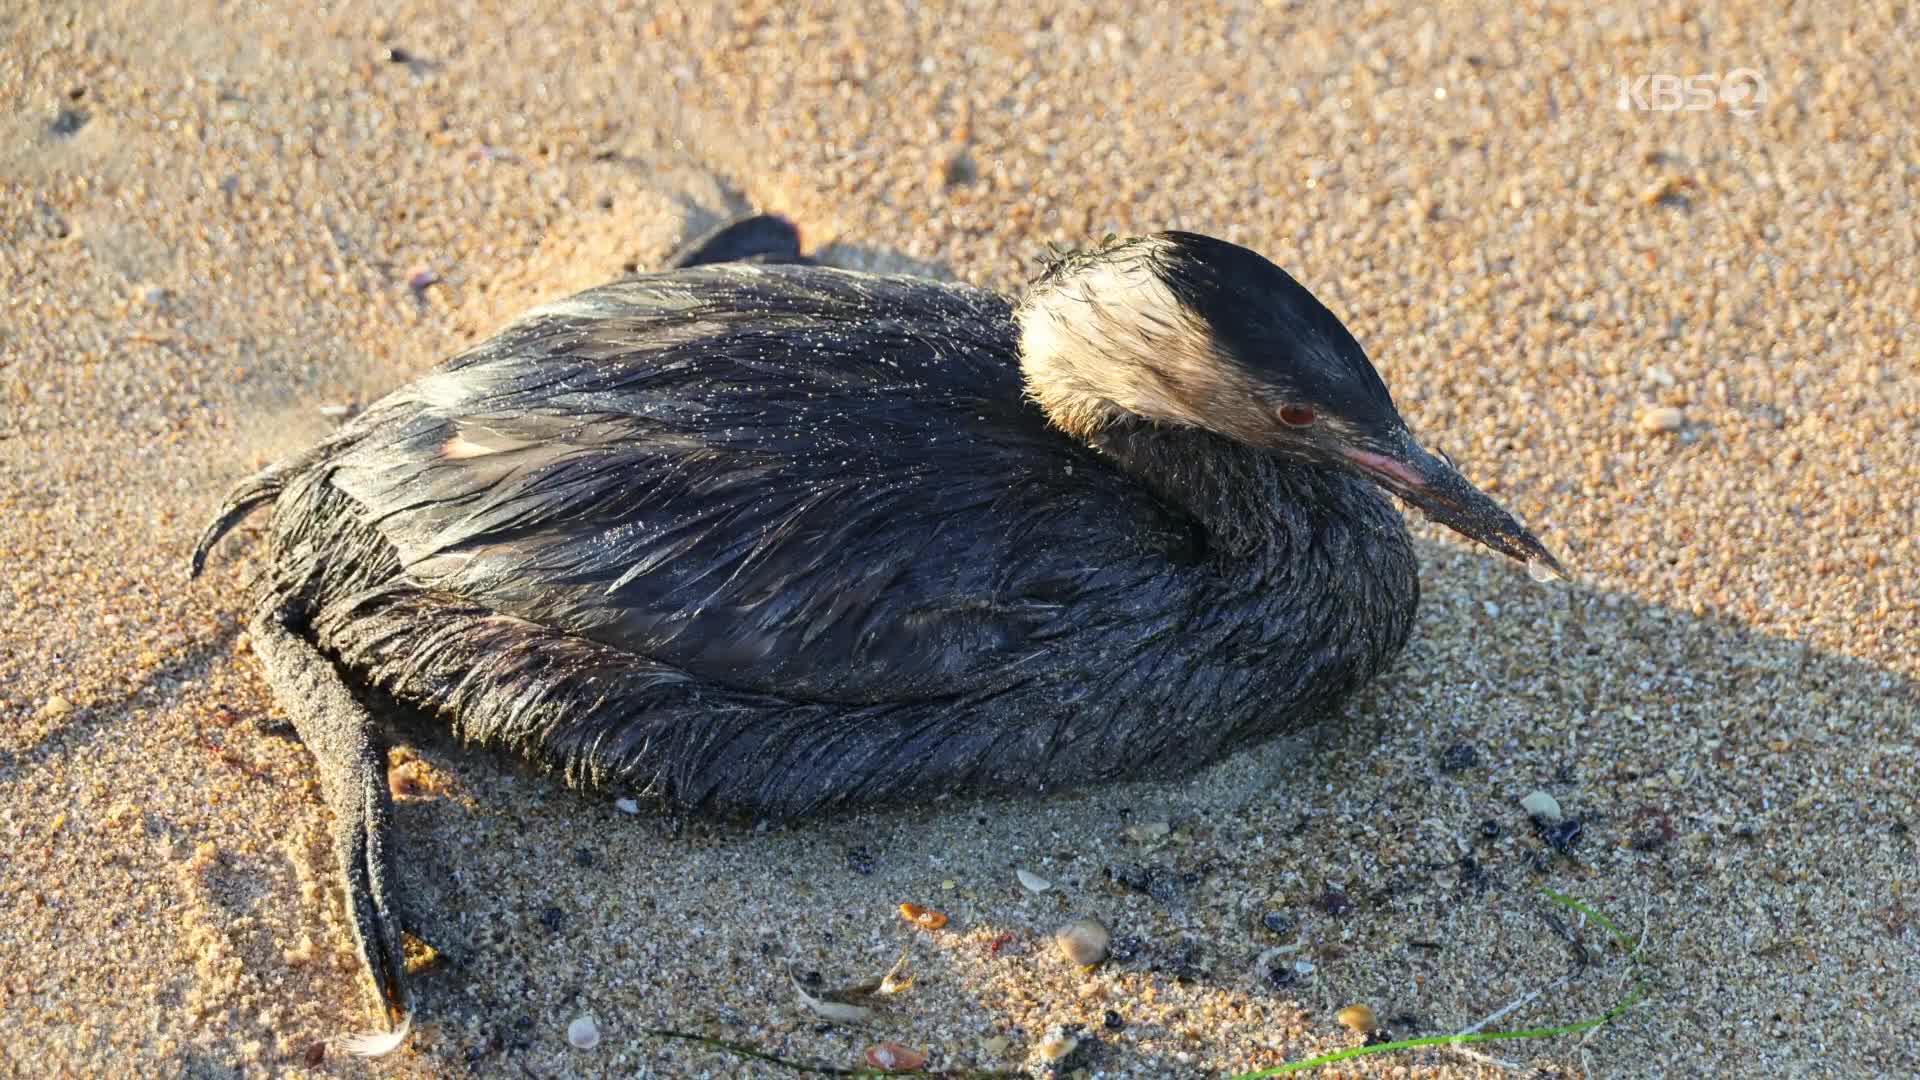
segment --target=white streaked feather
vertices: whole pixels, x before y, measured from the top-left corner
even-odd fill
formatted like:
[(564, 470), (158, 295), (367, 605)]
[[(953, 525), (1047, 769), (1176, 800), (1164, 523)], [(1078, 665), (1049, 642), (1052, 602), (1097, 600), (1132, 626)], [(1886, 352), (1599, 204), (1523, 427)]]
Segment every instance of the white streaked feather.
[(410, 1012), (397, 1028), (389, 1032), (371, 1032), (340, 1036), (337, 1043), (344, 1051), (355, 1056), (369, 1058), (381, 1057), (399, 1048), (406, 1040), (410, 1033), (412, 1018)]

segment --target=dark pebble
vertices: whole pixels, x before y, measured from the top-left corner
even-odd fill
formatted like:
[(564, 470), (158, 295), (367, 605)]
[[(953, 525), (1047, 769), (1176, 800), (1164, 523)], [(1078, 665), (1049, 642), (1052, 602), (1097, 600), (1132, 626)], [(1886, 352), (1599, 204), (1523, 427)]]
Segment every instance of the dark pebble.
[(1499, 823), (1491, 818), (1482, 823), (1480, 830), (1481, 836), (1488, 841), (1498, 839), (1502, 836), (1503, 830)]
[(1128, 935), (1111, 940), (1108, 949), (1110, 959), (1119, 963), (1127, 963), (1137, 958), (1143, 950), (1143, 942), (1138, 936)]
[(1584, 828), (1579, 819), (1568, 818), (1559, 822), (1544, 826), (1541, 831), (1542, 837), (1554, 850), (1567, 855), (1583, 834)]
[(404, 64), (411, 63), (414, 59), (413, 55), (407, 50), (397, 46), (387, 48), (386, 58), (388, 62), (396, 64)]
[(1265, 976), (1266, 982), (1275, 989), (1285, 989), (1294, 985), (1298, 980), (1297, 972), (1290, 961), (1283, 960), (1270, 967)]
[(1456, 773), (1476, 766), (1479, 762), (1478, 750), (1472, 744), (1462, 742), (1451, 745), (1442, 752), (1439, 765), (1443, 772)]
[(48, 127), (51, 133), (60, 137), (67, 137), (76, 133), (88, 123), (90, 116), (85, 111), (68, 108), (62, 108)]
[(1295, 925), (1294, 920), (1283, 912), (1277, 911), (1269, 911), (1262, 916), (1261, 923), (1266, 930), (1277, 935), (1286, 935), (1291, 933)]
[(1199, 943), (1189, 939), (1180, 942), (1152, 965), (1154, 969), (1165, 973), (1180, 982), (1197, 982), (1206, 974), (1202, 961), (1203, 949)]
[[(1134, 864), (1115, 864), (1107, 867), (1105, 872), (1107, 877), (1116, 884), (1128, 890), (1145, 894), (1163, 904), (1170, 905), (1177, 901), (1180, 892), (1182, 877), (1170, 869), (1162, 867), (1151, 867)], [(1199, 874), (1190, 874), (1193, 883), (1198, 883)]]
[(562, 929), (566, 921), (565, 913), (559, 907), (549, 906), (543, 910), (540, 917), (543, 925), (550, 931), (557, 932)]
[(1346, 915), (1354, 910), (1353, 902), (1344, 891), (1328, 887), (1316, 901), (1316, 906), (1326, 914), (1337, 917)]
[(852, 871), (863, 876), (873, 874), (875, 867), (875, 861), (871, 852), (865, 846), (851, 848), (846, 854), (846, 865)]
[(1472, 856), (1462, 857), (1457, 865), (1460, 887), (1477, 892), (1484, 892), (1490, 887), (1491, 881), (1485, 869)]
[(802, 975), (800, 980), (805, 987), (812, 988), (817, 988), (823, 984), (823, 975), (817, 970), (810, 970)]
[(576, 866), (585, 869), (591, 869), (595, 864), (595, 856), (590, 849), (583, 847), (574, 849), (573, 860)]
[(1909, 826), (1903, 821), (1896, 821), (1890, 826), (1889, 831), (1892, 835), (1899, 836), (1903, 836), (1908, 834), (1910, 830)]
[(1103, 1024), (1109, 1030), (1118, 1031), (1125, 1027), (1125, 1022), (1118, 1012), (1109, 1010), (1104, 1013)]

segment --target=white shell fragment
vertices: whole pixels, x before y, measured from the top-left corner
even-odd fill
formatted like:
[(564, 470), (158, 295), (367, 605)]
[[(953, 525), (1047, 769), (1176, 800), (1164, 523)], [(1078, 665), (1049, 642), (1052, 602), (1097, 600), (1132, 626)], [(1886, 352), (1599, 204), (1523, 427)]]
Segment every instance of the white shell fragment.
[(629, 798), (615, 799), (614, 808), (623, 814), (634, 815), (638, 813), (639, 807), (636, 800)]
[(867, 1007), (829, 1000), (809, 993), (789, 968), (788, 976), (798, 1000), (803, 1007), (824, 1019), (834, 1022), (854, 1024), (865, 1023), (874, 1016), (874, 1010)]
[(1528, 814), (1549, 824), (1561, 822), (1563, 815), (1562, 809), (1556, 799), (1545, 791), (1537, 790), (1522, 798), (1521, 804)]
[(1033, 873), (1023, 868), (1016, 869), (1016, 875), (1021, 885), (1028, 890), (1035, 893), (1044, 892), (1052, 888), (1052, 882)]
[(567, 1028), (567, 1039), (570, 1045), (580, 1050), (591, 1050), (599, 1045), (601, 1037), (597, 1024), (591, 1016), (581, 1016), (572, 1021)]
[(1079, 1047), (1079, 1039), (1063, 1032), (1056, 1031), (1049, 1033), (1041, 1039), (1036, 1048), (1039, 1056), (1046, 1061), (1058, 1061), (1072, 1054)]

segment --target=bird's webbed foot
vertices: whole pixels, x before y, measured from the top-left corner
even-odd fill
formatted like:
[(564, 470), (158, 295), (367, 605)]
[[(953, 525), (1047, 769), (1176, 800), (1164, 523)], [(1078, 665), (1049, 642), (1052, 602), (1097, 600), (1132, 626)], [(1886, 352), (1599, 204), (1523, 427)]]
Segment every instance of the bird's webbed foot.
[(291, 629), (283, 612), (270, 610), (256, 618), (251, 627), (254, 649), (262, 662), (275, 695), (316, 762), (326, 800), (334, 815), (334, 838), (360, 960), (391, 1030), (385, 1034), (352, 1036), (343, 1043), (352, 1052), (373, 1055), (398, 1047), (411, 1025), (414, 1001), (407, 980), (402, 932), (403, 920), (390, 857), (391, 805), (385, 754), (371, 716), (350, 691), (337, 668), (309, 642)]
[(810, 264), (814, 261), (802, 253), (799, 229), (790, 221), (776, 214), (757, 214), (734, 219), (723, 223), (686, 243), (665, 262), (665, 269), (680, 269), (717, 263), (736, 262)]

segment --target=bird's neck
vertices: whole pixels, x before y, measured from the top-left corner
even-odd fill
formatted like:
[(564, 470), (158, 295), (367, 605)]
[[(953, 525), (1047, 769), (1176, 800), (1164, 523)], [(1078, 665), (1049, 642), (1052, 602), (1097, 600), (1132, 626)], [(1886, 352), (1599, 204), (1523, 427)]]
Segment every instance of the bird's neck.
[(1295, 558), (1328, 527), (1344, 521), (1365, 532), (1385, 529), (1405, 533), (1396, 511), (1371, 487), (1317, 466), (1299, 464), (1203, 430), (1126, 419), (1107, 426), (1088, 438), (1091, 445), (1154, 492), (1162, 501), (1188, 514), (1206, 533), (1209, 551), (1228, 558), (1258, 564)]

